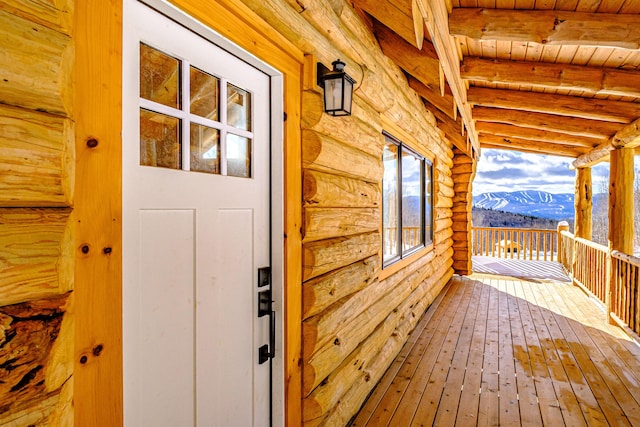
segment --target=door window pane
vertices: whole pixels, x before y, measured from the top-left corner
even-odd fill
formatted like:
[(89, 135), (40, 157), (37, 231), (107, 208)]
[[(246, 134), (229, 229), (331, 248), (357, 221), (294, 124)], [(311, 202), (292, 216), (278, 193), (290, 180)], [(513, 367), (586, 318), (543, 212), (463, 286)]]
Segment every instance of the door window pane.
[(190, 170), (215, 174), (220, 174), (220, 155), (219, 132), (217, 129), (192, 123), (190, 127)]
[(190, 112), (199, 116), (218, 121), (219, 79), (192, 66), (190, 68)]
[(383, 155), (383, 164), (384, 168), (383, 183), (383, 261), (387, 261), (399, 256), (398, 219), (398, 146), (392, 142), (387, 141), (384, 148)]
[(227, 176), (245, 177), (247, 178), (251, 177), (251, 140), (234, 134), (227, 134)]
[(251, 94), (248, 92), (228, 83), (227, 86), (227, 122), (229, 125), (239, 129), (251, 131)]
[(180, 169), (181, 167), (180, 140), (180, 119), (142, 109), (140, 111), (140, 165)]
[(402, 155), (402, 246), (403, 252), (423, 244), (422, 233), (422, 160), (407, 150), (403, 150)]
[(180, 61), (162, 52), (147, 45), (140, 43), (140, 97), (152, 101), (171, 107), (180, 109)]

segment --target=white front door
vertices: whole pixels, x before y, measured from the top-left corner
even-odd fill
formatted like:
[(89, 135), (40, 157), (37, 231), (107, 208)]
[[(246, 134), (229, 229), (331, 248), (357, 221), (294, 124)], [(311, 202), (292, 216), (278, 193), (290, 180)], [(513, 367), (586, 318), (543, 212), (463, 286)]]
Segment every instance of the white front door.
[(259, 348), (269, 344), (270, 309), (259, 318), (259, 292), (270, 288), (261, 284), (258, 269), (270, 266), (270, 170), (269, 105), (270, 77), (167, 17), (135, 1), (127, 1), (125, 11), (124, 66), (123, 205), (123, 288), (125, 389), (125, 426), (269, 426), (270, 396), (270, 360), (260, 360)]

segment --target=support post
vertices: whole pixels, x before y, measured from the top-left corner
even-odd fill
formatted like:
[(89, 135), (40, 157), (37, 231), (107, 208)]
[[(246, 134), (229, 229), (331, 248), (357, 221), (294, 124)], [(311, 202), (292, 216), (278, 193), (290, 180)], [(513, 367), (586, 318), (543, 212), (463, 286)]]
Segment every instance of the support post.
[(619, 148), (611, 152), (610, 159), (609, 201), (608, 214), (609, 221), (608, 240), (606, 304), (609, 322), (613, 322), (610, 315), (611, 311), (611, 297), (617, 282), (614, 276), (615, 272), (611, 263), (611, 251), (616, 250), (628, 254), (633, 254), (634, 218), (634, 201), (633, 197), (634, 175), (634, 148)]
[(575, 237), (583, 238), (588, 240), (592, 240), (592, 177), (591, 168), (587, 167), (576, 169), (575, 195), (574, 199), (575, 215), (575, 226), (574, 231)]

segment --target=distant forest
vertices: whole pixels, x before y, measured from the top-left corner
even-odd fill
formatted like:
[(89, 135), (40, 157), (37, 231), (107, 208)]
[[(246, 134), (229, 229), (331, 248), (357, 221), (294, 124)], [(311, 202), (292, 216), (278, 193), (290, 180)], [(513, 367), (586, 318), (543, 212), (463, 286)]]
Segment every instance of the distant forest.
[[(518, 228), (551, 229), (556, 229), (558, 224), (557, 220), (543, 218), (495, 210), (473, 207), (472, 213), (473, 217), (473, 226), (478, 227), (495, 227)], [(573, 230), (573, 220), (570, 223), (570, 230)]]

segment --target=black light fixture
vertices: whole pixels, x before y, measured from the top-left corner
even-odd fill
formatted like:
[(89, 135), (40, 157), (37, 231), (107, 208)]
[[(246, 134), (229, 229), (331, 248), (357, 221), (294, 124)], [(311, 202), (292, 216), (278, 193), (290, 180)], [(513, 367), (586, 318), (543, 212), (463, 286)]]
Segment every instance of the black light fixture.
[(333, 67), (331, 71), (321, 63), (317, 63), (317, 84), (324, 88), (324, 108), (325, 112), (333, 116), (346, 116), (351, 114), (353, 85), (357, 82), (344, 71), (345, 63), (338, 59), (332, 63)]

